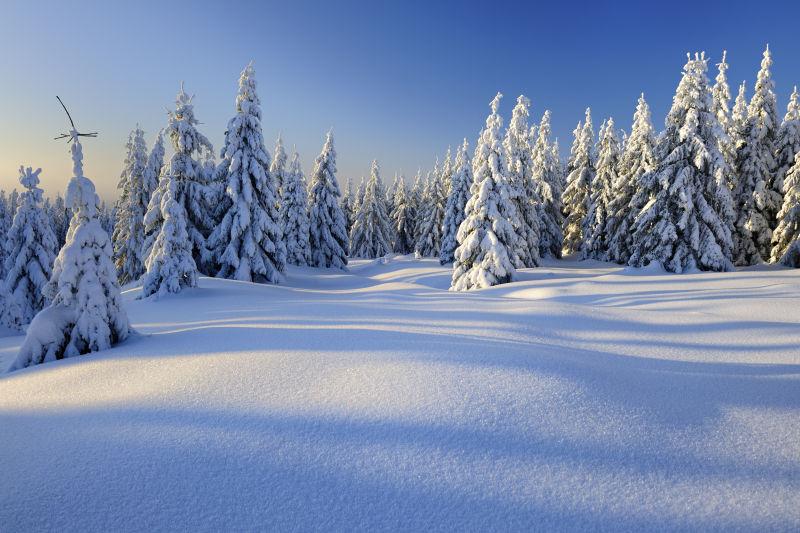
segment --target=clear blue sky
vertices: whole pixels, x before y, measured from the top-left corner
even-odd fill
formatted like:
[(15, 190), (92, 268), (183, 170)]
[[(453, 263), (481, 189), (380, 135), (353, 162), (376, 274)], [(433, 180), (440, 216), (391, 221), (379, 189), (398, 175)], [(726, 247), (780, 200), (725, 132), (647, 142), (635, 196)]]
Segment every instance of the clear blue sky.
[(502, 111), (507, 118), (518, 93), (530, 96), (536, 121), (546, 107), (552, 110), (554, 130), (567, 152), (571, 131), (586, 106), (592, 106), (597, 126), (606, 115), (628, 129), (638, 94), (644, 90), (660, 129), (688, 51), (705, 50), (716, 64), (723, 48), (728, 48), (732, 92), (744, 78), (751, 88), (764, 46), (770, 42), (781, 117), (793, 84), (800, 83), (800, 2), (588, 2), (416, 2), (300, 2), (28, 2), (4, 0), (0, 20), (0, 187), (14, 187), (19, 163), (41, 166), (47, 194), (64, 187), (71, 168), (66, 146), (51, 139), (65, 128), (65, 119), (54, 97), (57, 93), (69, 104), (80, 128), (100, 131), (100, 138), (85, 142), (86, 171), (105, 198), (113, 198), (127, 134), (138, 121), (148, 133), (148, 142), (165, 121), (181, 79), (196, 97), (196, 112), (204, 131), (218, 148), (233, 106), (239, 73), (249, 60), (255, 60), (269, 149), (280, 130), (289, 146), (296, 143), (308, 172), (329, 128), (334, 127), (341, 179), (368, 174), (371, 159), (379, 159), (386, 179), (397, 171), (412, 175), (418, 166), (431, 167), (436, 156), (466, 136), (472, 145), (488, 111), (488, 103), (498, 89), (505, 94)]

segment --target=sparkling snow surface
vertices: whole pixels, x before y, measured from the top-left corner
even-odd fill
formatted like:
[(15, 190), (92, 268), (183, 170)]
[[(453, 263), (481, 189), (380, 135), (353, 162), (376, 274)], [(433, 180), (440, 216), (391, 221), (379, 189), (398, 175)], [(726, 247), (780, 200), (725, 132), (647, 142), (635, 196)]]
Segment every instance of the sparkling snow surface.
[[(673, 275), (594, 263), (552, 262), (539, 269), (519, 272), (520, 282), (471, 293), (447, 293), (450, 271), (431, 260), (417, 261), (404, 257), (388, 261), (355, 261), (349, 273), (293, 268), (285, 285), (270, 286), (203, 278), (198, 288), (159, 300), (134, 301), (138, 288), (124, 294), (131, 320), (140, 335), (109, 351), (38, 366), (0, 377), (0, 530), (374, 530), (733, 529), (759, 531), (800, 529), (800, 270), (761, 267), (733, 273)], [(10, 366), (22, 337), (0, 338), (0, 369)]]

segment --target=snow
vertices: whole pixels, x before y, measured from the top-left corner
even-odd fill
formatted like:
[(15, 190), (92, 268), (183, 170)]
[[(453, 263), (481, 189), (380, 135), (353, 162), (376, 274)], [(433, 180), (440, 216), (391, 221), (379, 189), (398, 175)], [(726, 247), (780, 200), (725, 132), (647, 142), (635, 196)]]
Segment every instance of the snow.
[[(157, 300), (136, 300), (137, 287), (122, 294), (133, 326), (140, 334), (108, 350), (20, 370), (0, 376), (0, 529), (77, 531), (96, 530), (644, 530), (797, 530), (800, 526), (800, 367), (798, 336), (800, 276), (797, 270), (764, 265), (728, 273), (673, 274), (624, 268), (601, 262), (545, 261), (542, 268), (516, 271), (518, 281), (477, 291), (448, 292), (451, 271), (434, 259), (417, 261), (409, 256), (391, 256), (386, 260), (350, 262), (349, 270), (288, 267), (286, 285), (270, 286), (200, 277), (199, 287)], [(19, 336), (0, 339), (0, 369), (10, 365), (23, 339)]]

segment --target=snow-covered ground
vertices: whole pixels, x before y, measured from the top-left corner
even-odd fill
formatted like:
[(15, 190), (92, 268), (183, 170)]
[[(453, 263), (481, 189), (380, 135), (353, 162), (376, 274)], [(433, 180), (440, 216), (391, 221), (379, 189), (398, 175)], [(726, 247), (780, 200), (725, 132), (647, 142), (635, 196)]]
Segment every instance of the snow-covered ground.
[[(800, 271), (767, 267), (736, 272), (677, 275), (637, 271), (599, 263), (556, 262), (519, 274), (520, 282), (472, 293), (448, 293), (449, 271), (434, 262), (397, 258), (387, 263), (355, 261), (349, 273), (294, 268), (283, 286), (265, 286), (203, 278), (198, 289), (157, 301), (135, 301), (136, 288), (125, 293), (131, 320), (141, 335), (107, 352), (51, 363), (0, 377), (0, 530), (405, 530), (700, 529), (799, 530), (800, 519)], [(22, 337), (0, 338), (0, 368), (9, 366)]]

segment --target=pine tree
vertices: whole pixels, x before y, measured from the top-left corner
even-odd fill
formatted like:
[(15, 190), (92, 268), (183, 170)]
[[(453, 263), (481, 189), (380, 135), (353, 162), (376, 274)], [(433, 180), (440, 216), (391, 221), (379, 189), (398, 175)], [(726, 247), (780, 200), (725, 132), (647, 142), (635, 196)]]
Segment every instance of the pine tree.
[(42, 199), (43, 190), (38, 187), (41, 169), (25, 168), (21, 166), (19, 180), (25, 189), (20, 196), (21, 203), (14, 216), (13, 222), (6, 235), (5, 248), (5, 272), (6, 316), (4, 320), (9, 327), (20, 329), (31, 321), (36, 313), (42, 310), (49, 302), (42, 292), (51, 274), (56, 252), (56, 238), (50, 226), (50, 221), (43, 208)]
[(468, 153), (468, 143), (466, 137), (456, 155), (454, 170), (452, 174), (450, 191), (447, 200), (443, 222), (443, 233), (439, 256), (441, 265), (454, 262), (454, 254), (458, 244), (457, 238), (458, 230), (465, 217), (465, 208), (470, 196), (470, 189), (473, 181), (470, 157)]
[(731, 96), (730, 90), (727, 79), (727, 71), (729, 66), (726, 60), (727, 52), (723, 50), (722, 60), (717, 65), (718, 71), (712, 91), (712, 111), (716, 117), (724, 134), (720, 136), (720, 142), (718, 149), (722, 154), (729, 169), (728, 174), (728, 187), (732, 192), (735, 187), (735, 175), (733, 171), (736, 159), (736, 147), (731, 137), (732, 123), (731, 112), (730, 108)]
[(672, 272), (683, 272), (695, 269), (721, 271), (733, 269), (730, 258), (726, 251), (731, 249), (731, 236), (726, 223), (714, 208), (718, 198), (730, 195), (724, 180), (719, 178), (719, 169), (724, 167), (724, 160), (718, 149), (718, 137), (719, 123), (713, 113), (707, 75), (707, 59), (695, 53), (694, 59), (689, 57), (666, 120), (666, 128), (659, 141), (657, 169), (642, 180), (642, 188), (633, 202), (643, 202), (644, 207), (636, 219), (633, 228), (633, 244), (630, 265), (643, 266), (655, 263)]
[(284, 237), (286, 242), (287, 258), (287, 263), (302, 266), (307, 265), (310, 252), (309, 245), (309, 218), (307, 200), (306, 182), (301, 168), (299, 155), (295, 149), (288, 170), (285, 174), (283, 182), (283, 195), (281, 203), (281, 219)]
[(390, 218), (393, 228), (393, 252), (401, 254), (407, 254), (413, 251), (414, 245), (414, 236), (413, 232), (414, 222), (413, 212), (406, 191), (405, 179), (401, 177), (398, 182), (392, 204), (393, 208), (390, 214)]
[(56, 249), (60, 250), (66, 242), (66, 237), (71, 217), (71, 212), (67, 207), (61, 194), (57, 194), (56, 199), (52, 202), (50, 216), (51, 224), (57, 243)]
[(164, 163), (165, 152), (163, 130), (158, 132), (152, 148), (147, 156), (147, 160), (144, 171), (142, 176), (144, 193), (148, 199), (152, 196), (154, 190), (157, 188), (160, 174)]
[(8, 198), (6, 193), (3, 189), (0, 193), (0, 280), (4, 280), (6, 272), (5, 269), (5, 263), (6, 255), (5, 244), (7, 241), (7, 235), (13, 223), (13, 216), (12, 216)]
[(786, 175), (789, 170), (793, 165), (795, 156), (800, 150), (800, 97), (795, 86), (788, 104), (786, 113), (777, 134), (776, 151), (775, 161), (776, 167), (774, 187), (784, 192), (783, 182)]
[[(260, 101), (256, 91), (255, 71), (251, 63), (241, 74), (236, 102), (236, 114), (228, 123), (222, 160), (219, 166), (227, 171), (227, 194), (230, 199), (230, 208), (208, 239), (208, 246), (220, 267), (217, 277), (263, 283), (276, 283), (282, 280), (286, 265), (286, 247), (279, 222), (278, 201), (275, 181), (269, 171), (270, 159), (264, 144), (262, 131)], [(282, 164), (274, 168), (279, 172), (285, 171)]]
[(416, 244), (419, 239), (420, 227), (420, 219), (423, 209), (423, 199), (425, 183), (422, 177), (421, 169), (418, 169), (414, 179), (414, 183), (409, 192), (408, 197), (410, 215), (413, 221), (412, 228), (414, 237), (413, 242), (413, 248), (416, 248)]
[(561, 198), (563, 193), (560, 175), (560, 164), (556, 145), (550, 142), (551, 131), (550, 120), (550, 111), (546, 110), (539, 124), (537, 135), (530, 134), (530, 138), (535, 139), (532, 150), (532, 179), (536, 193), (541, 202), (539, 212), (540, 233), (539, 238), (539, 256), (561, 258), (563, 239), (562, 229), (563, 221)]
[(575, 129), (576, 135), (568, 168), (567, 184), (562, 201), (566, 214), (563, 233), (564, 237), (563, 253), (567, 255), (580, 251), (584, 238), (583, 230), (586, 218), (590, 208), (591, 194), (591, 185), (595, 175), (594, 158), (592, 150), (594, 138), (590, 107), (586, 109), (585, 123), (579, 129)]
[(513, 222), (517, 231), (518, 239), (515, 245), (515, 254), (519, 259), (519, 263), (514, 266), (518, 268), (535, 267), (540, 263), (539, 249), (541, 201), (533, 179), (533, 165), (532, 148), (529, 143), (530, 136), (528, 123), (530, 102), (525, 96), (519, 96), (512, 112), (512, 117), (505, 134), (504, 146), (509, 176), (517, 218)]
[(339, 203), (340, 192), (336, 177), (336, 154), (333, 143), (333, 135), (329, 131), (321, 154), (317, 157), (310, 185), (310, 265), (325, 268), (337, 268), (346, 270), (347, 260), (347, 251), (349, 247), (345, 218)]
[(603, 260), (608, 256), (610, 235), (608, 233), (608, 224), (610, 216), (610, 207), (613, 197), (612, 193), (614, 184), (618, 182), (619, 177), (618, 173), (621, 147), (613, 119), (609, 118), (601, 128), (596, 150), (598, 155), (596, 166), (596, 175), (591, 184), (591, 192), (589, 206), (583, 229), (584, 238), (581, 248), (581, 255), (583, 259), (590, 258)]
[(353, 207), (355, 199), (352, 189), (351, 179), (348, 177), (345, 184), (344, 191), (341, 199), (340, 206), (345, 217), (346, 223), (346, 228), (348, 235), (351, 230), (354, 216)]
[(785, 175), (783, 180), (784, 192), (784, 201), (778, 216), (779, 223), (773, 234), (772, 240), (771, 261), (795, 268), (800, 268), (800, 150), (795, 156), (794, 164)]
[[(729, 131), (729, 138), (734, 149), (738, 152), (739, 148), (744, 144), (747, 124), (748, 120), (748, 115), (746, 93), (746, 83), (743, 81), (740, 85), (731, 115), (731, 119)], [(736, 182), (733, 188), (736, 189)]]
[[(400, 179), (397, 173), (395, 173), (394, 178), (391, 185), (386, 189), (385, 196), (385, 204), (387, 211), (390, 215), (394, 209), (394, 199), (397, 193), (397, 190), (400, 185)], [(392, 239), (394, 242), (394, 235)]]
[(53, 302), (34, 318), (11, 370), (18, 369), (45, 362), (107, 349), (128, 337), (130, 330), (128, 318), (122, 306), (120, 290), (112, 257), (112, 245), (108, 234), (101, 228), (97, 215), (99, 201), (92, 182), (83, 175), (83, 155), (77, 131), (71, 132), (71, 147), (74, 175), (67, 188), (66, 202), (73, 213), (65, 245), (58, 254), (52, 270), (52, 276), (44, 291), (45, 296)]
[(118, 186), (121, 192), (117, 207), (118, 217), (112, 237), (114, 245), (114, 257), (120, 283), (124, 284), (138, 279), (144, 272), (144, 259), (142, 255), (144, 244), (144, 234), (143, 219), (149, 203), (149, 197), (144, 182), (144, 175), (147, 163), (147, 152), (143, 131), (138, 126), (131, 132), (127, 145), (127, 155)]
[(616, 182), (612, 184), (612, 196), (608, 209), (609, 215), (606, 226), (605, 232), (609, 241), (608, 251), (605, 260), (626, 264), (630, 258), (633, 241), (631, 230), (635, 220), (648, 198), (636, 193), (644, 188), (642, 181), (644, 176), (654, 171), (657, 164), (655, 156), (655, 134), (651, 119), (650, 110), (643, 93), (638, 100), (630, 135), (627, 140), (620, 162), (620, 167)]
[(486, 125), (480, 136), (472, 162), (474, 178), (470, 191), (471, 196), (465, 208), (465, 219), (459, 228), (457, 236), (459, 245), (455, 252), (454, 268), (450, 290), (459, 291), (487, 287), (512, 281), (515, 274), (513, 250), (517, 235), (511, 221), (516, 218), (507, 172), (507, 166), (501, 140), (502, 119), (498, 113), (499, 104), (502, 96), (499, 92), (490, 104), (491, 113), (486, 120)]
[(437, 160), (433, 171), (428, 175), (427, 184), (423, 197), (421, 208), (418, 212), (418, 236), (415, 245), (415, 257), (437, 257), (441, 248), (443, 223), (447, 198), (445, 188), (445, 181), (442, 176), (442, 171)]
[(367, 183), (365, 194), (354, 222), (350, 238), (351, 256), (355, 257), (370, 258), (382, 257), (392, 251), (391, 238), (392, 228), (386, 208), (385, 194), (379, 174), (379, 166), (376, 160), (372, 162), (370, 179)]
[(276, 207), (280, 208), (280, 201), (283, 196), (283, 189), (287, 171), (286, 166), (288, 158), (283, 145), (282, 137), (279, 135), (276, 141), (274, 152), (274, 156), (269, 167), (269, 172), (275, 193), (277, 203)]

